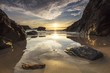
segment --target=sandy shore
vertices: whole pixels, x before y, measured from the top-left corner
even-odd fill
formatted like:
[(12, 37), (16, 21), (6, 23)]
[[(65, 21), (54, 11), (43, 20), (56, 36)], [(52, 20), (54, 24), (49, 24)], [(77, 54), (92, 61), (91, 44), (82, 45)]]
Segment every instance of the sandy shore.
[[(63, 54), (61, 50), (59, 53), (61, 54), (54, 54), (50, 52), (49, 52), (45, 55), (42, 56), (44, 57), (40, 57), (40, 61), (45, 64), (46, 64), (46, 68), (45, 69), (37, 70), (29, 70), (31, 71), (27, 70), (29, 71), (25, 70), (19, 70), (14, 73), (74, 73), (72, 72), (77, 73), (106, 73), (110, 72), (110, 53), (109, 55), (110, 50), (110, 46), (108, 46), (108, 43), (107, 46), (104, 46), (97, 43), (101, 43), (99, 42), (102, 40), (105, 40), (103, 39), (101, 38), (101, 40), (99, 39), (99, 41), (98, 39), (94, 46), (89, 44), (85, 44), (88, 45), (89, 45), (95, 48), (100, 51), (104, 54), (104, 58), (98, 59), (100, 60), (92, 61), (86, 60), (81, 58), (73, 57), (66, 55), (64, 53)], [(30, 58), (30, 62), (32, 62), (32, 59), (35, 59), (31, 56), (39, 56), (35, 53), (39, 53), (38, 52), (42, 51), (42, 50), (39, 51), (40, 48), (41, 49), (46, 50), (46, 47), (47, 46), (51, 45), (51, 46), (55, 47), (56, 43), (57, 42), (53, 42), (54, 44), (54, 46), (51, 41), (47, 42), (45, 41), (43, 44), (43, 46), (41, 42), (40, 45), (42, 45), (42, 47), (36, 48), (35, 47), (34, 51), (29, 52), (31, 53), (30, 56), (27, 57), (31, 57), (31, 60)], [(38, 41), (42, 42), (41, 41), (46, 39), (40, 38), (38, 39), (34, 39), (30, 40), (30, 42), (28, 44), (30, 43), (30, 46), (27, 46), (31, 48), (31, 43), (32, 45), (33, 46), (37, 45)], [(69, 44), (70, 40), (63, 39), (63, 44), (65, 44), (65, 46), (67, 42), (67, 45)], [(58, 40), (61, 44), (62, 43), (60, 38), (60, 41)], [(38, 62), (38, 61), (35, 57), (36, 61), (34, 62)], [(37, 43), (34, 45), (34, 44), (37, 40)], [(78, 41), (81, 43), (83, 42), (80, 42), (81, 40)], [(22, 57), (21, 60), (23, 60), (24, 61)], [(84, 38), (83, 41), (85, 40)], [(58, 48), (58, 43), (57, 46)], [(105, 41), (106, 40), (107, 40), (106, 38)], [(109, 42), (105, 42), (107, 43)], [(44, 45), (46, 44), (46, 46)], [(74, 38), (73, 39), (74, 41)], [(64, 46), (63, 47), (64, 49)], [(61, 55), (62, 54), (64, 55)]]
[[(24, 70), (20, 69), (16, 70), (13, 68), (19, 63), (23, 56), (23, 50), (25, 49), (24, 42), (20, 42), (15, 45), (14, 48), (15, 49), (9, 49), (11, 48), (4, 50), (0, 51), (0, 73), (15, 73), (13, 72), (18, 73), (109, 73), (110, 71), (110, 49), (109, 42), (108, 40), (104, 38), (102, 39), (103, 38), (98, 38), (95, 43), (95, 45), (89, 44), (86, 43), (89, 42), (93, 42), (91, 41), (86, 41), (85, 39), (81, 39), (81, 37), (79, 41), (79, 38), (72, 38), (70, 39), (76, 40), (76, 41), (81, 43), (82, 44), (90, 45), (91, 46), (102, 52), (104, 54), (104, 58), (94, 61), (90, 61), (80, 58), (68, 56), (64, 57), (59, 55), (61, 54), (55, 54), (56, 56), (55, 58), (51, 58), (54, 57), (54, 53), (53, 56), (51, 53), (46, 55), (41, 58), (40, 61), (45, 64), (46, 64), (46, 65), (45, 69), (29, 70)], [(39, 39), (37, 40), (32, 40), (32, 42), (29, 42), (31, 43), (33, 42), (34, 44), (36, 41), (40, 41)], [(66, 43), (64, 42), (68, 43), (69, 42), (65, 41), (63, 40), (64, 45)], [(103, 41), (104, 42), (102, 46), (101, 41)], [(49, 57), (50, 54), (51, 54), (52, 57)], [(38, 62), (38, 60), (35, 60), (35, 62)], [(33, 48), (35, 46), (32, 44)], [(86, 42), (81, 42), (84, 41)], [(37, 49), (36, 51), (38, 51)], [(37, 54), (36, 56), (38, 56)]]
[(23, 53), (24, 48), (25, 50), (24, 41), (20, 41), (22, 42), (19, 42), (15, 44), (14, 45), (13, 49), (9, 48), (2, 50), (0, 50), (0, 73), (13, 73), (14, 69), (14, 68), (16, 64), (20, 59)]

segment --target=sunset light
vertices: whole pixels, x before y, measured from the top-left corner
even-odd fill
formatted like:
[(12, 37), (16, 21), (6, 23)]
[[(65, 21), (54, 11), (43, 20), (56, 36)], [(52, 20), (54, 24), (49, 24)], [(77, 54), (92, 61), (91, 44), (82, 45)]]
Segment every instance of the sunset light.
[(0, 0), (0, 73), (110, 73), (110, 0)]
[(59, 24), (58, 23), (54, 23), (53, 22), (52, 27), (57, 28), (59, 27)]
[(52, 26), (53, 29), (56, 30), (60, 27), (58, 23), (53, 23)]

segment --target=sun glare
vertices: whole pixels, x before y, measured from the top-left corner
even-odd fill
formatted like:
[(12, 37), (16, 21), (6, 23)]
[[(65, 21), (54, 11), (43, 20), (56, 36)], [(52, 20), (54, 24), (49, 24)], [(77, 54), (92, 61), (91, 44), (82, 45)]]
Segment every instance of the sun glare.
[(54, 39), (62, 39), (66, 38), (66, 34), (59, 34), (55, 31), (53, 34), (49, 35), (46, 36), (46, 37)]
[(53, 23), (52, 26), (54, 30), (58, 29), (59, 25), (58, 23)]
[(58, 34), (57, 33), (53, 33), (55, 34), (51, 34), (53, 35), (51, 36), (53, 39), (57, 39), (60, 38)]
[(58, 26), (58, 23), (54, 23), (51, 25), (55, 28), (59, 27)]

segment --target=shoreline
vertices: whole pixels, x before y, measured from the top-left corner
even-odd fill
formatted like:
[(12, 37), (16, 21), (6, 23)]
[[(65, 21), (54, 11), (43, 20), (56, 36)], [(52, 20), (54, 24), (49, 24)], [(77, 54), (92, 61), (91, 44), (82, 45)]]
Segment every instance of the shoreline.
[(3, 53), (1, 54), (0, 55), (0, 59), (1, 57), (0, 62), (0, 73), (13, 73), (14, 69), (14, 68), (16, 64), (20, 59), (23, 54), (23, 50), (25, 49), (24, 45), (24, 41), (20, 41), (20, 42), (15, 43), (13, 49), (11, 48), (4, 49), (0, 51), (0, 53)]

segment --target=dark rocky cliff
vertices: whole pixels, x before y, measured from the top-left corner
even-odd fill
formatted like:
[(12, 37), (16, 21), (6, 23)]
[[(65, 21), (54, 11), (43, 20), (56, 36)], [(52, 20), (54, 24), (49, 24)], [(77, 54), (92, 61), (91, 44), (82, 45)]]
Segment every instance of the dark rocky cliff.
[[(12, 44), (18, 41), (26, 40), (25, 32), (24, 31), (20, 25), (16, 25), (18, 24), (14, 21), (8, 18), (8, 17), (0, 8), (0, 49), (7, 48), (8, 45), (9, 47), (9, 43), (13, 43)], [(7, 45), (7, 43), (8, 43), (8, 44)]]
[(82, 18), (70, 26), (65, 30), (70, 31), (74, 31), (83, 32), (87, 34), (93, 34), (97, 35), (102, 36), (110, 35), (110, 0), (90, 0), (87, 6), (84, 11)]

